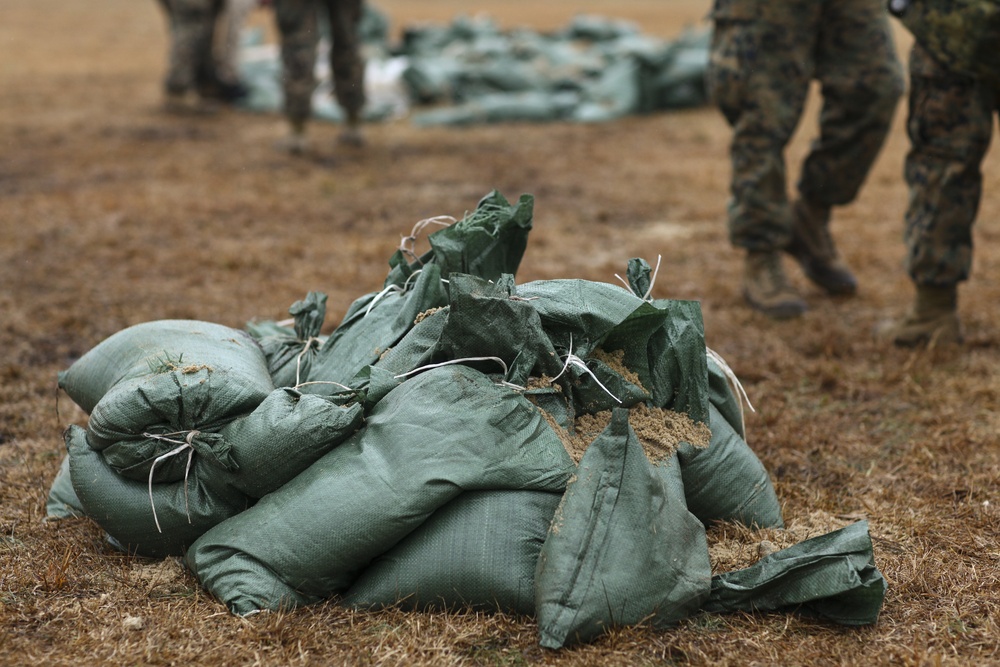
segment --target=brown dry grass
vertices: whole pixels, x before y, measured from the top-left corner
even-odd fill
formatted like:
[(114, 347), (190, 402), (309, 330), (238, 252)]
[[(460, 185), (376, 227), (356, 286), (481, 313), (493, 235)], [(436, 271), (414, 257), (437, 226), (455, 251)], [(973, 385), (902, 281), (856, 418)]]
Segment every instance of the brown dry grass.
[[(988, 157), (973, 279), (962, 290), (961, 312), (969, 338), (964, 348), (905, 351), (877, 342), (870, 333), (879, 320), (902, 311), (912, 292), (902, 269), (901, 218), (907, 195), (899, 174), (906, 145), (901, 116), (859, 202), (837, 213), (835, 233), (864, 286), (853, 301), (830, 301), (799, 280), (813, 309), (800, 321), (777, 324), (748, 311), (738, 298), (739, 255), (727, 246), (723, 222), (728, 171), (726, 127), (712, 109), (634, 118), (613, 124), (417, 129), (402, 121), (370, 128), (367, 151), (335, 148), (336, 128), (316, 126), (319, 154), (309, 161), (286, 158), (270, 148), (282, 125), (277, 118), (229, 114), (193, 122), (157, 113), (166, 39), (154, 2), (4, 0), (0, 5), (0, 418), (0, 665), (130, 664), (625, 665), (647, 664), (1000, 664), (1000, 513), (1000, 369), (1000, 325), (994, 311), (1000, 296), (1000, 157)], [(611, 282), (630, 256), (664, 257), (655, 296), (702, 300), (709, 342), (739, 373), (758, 411), (748, 418), (749, 440), (772, 473), (789, 522), (805, 522), (813, 513), (870, 519), (877, 562), (890, 583), (884, 611), (875, 628), (844, 629), (788, 615), (698, 617), (669, 632), (620, 631), (584, 648), (553, 653), (539, 650), (531, 621), (471, 614), (353, 613), (331, 605), (240, 620), (229, 615), (175, 565), (126, 558), (110, 550), (89, 520), (43, 523), (45, 496), (62, 454), (60, 431), (86, 417), (53, 389), (55, 373), (97, 342), (127, 325), (162, 318), (200, 318), (239, 327), (252, 317), (278, 318), (309, 289), (328, 292), (332, 327), (353, 297), (379, 287), (398, 237), (420, 219), (439, 214), (460, 215), (494, 186), (512, 198), (525, 191), (537, 197), (536, 224), (519, 279), (578, 277)], [(512, 0), (476, 5), (507, 23), (559, 26), (577, 9), (641, 19), (649, 32), (669, 37), (708, 11), (704, 0), (546, 3)], [(439, 22), (469, 8), (456, 0), (417, 2), (382, 1), (398, 26), (421, 16)], [(815, 124), (815, 104), (788, 155), (801, 158)]]

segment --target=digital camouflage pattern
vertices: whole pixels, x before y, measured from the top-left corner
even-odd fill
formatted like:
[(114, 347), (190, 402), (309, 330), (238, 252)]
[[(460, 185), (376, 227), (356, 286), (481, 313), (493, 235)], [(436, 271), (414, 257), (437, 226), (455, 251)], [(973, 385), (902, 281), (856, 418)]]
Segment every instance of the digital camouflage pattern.
[(732, 244), (749, 250), (772, 251), (786, 247), (791, 237), (792, 213), (788, 200), (784, 151), (800, 120), (812, 79), (822, 83), (823, 107), (820, 117), (820, 133), (803, 165), (797, 189), (803, 197), (820, 206), (845, 205), (854, 199), (882, 146), (904, 86), (902, 69), (895, 51), (884, 0), (715, 0), (713, 15), (714, 27), (708, 77), (709, 92), (734, 131), (731, 147), (732, 172), (729, 226)]
[(911, 84), (907, 130), (911, 144), (904, 171), (910, 194), (905, 219), (905, 239), (907, 247), (907, 271), (917, 286), (945, 287), (968, 279), (972, 258), (972, 228), (982, 195), (982, 175), (980, 167), (990, 142), (995, 114), (1000, 110), (1000, 85), (984, 79), (958, 75), (946, 68), (918, 43), (913, 48), (910, 59), (910, 76)]
[(171, 38), (168, 69), (165, 82), (165, 90), (171, 94), (181, 94), (198, 89), (202, 90), (217, 83), (213, 58), (213, 39), (215, 22), (222, 8), (222, 0), (159, 0), (167, 14)]
[(274, 0), (274, 8), (281, 37), (281, 49), (286, 115), (293, 126), (302, 126), (311, 114), (311, 98), (317, 83), (314, 70), (316, 62), (316, 48), (323, 28), (320, 22), (328, 20), (331, 43), (330, 60), (335, 97), (350, 121), (356, 121), (364, 104), (364, 62), (360, 52), (359, 24), (362, 12), (362, 0)]
[(933, 57), (952, 71), (990, 80), (1000, 84), (1000, 0), (889, 0), (889, 9), (910, 31), (921, 46)]

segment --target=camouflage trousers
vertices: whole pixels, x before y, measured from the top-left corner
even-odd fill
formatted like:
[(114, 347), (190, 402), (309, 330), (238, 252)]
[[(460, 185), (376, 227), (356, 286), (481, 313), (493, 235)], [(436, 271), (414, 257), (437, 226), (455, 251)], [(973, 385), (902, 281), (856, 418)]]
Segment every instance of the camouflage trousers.
[(895, 51), (886, 11), (882, 0), (715, 0), (712, 17), (714, 24), (708, 79), (709, 93), (733, 130), (731, 193), (728, 213), (730, 239), (735, 246), (764, 251), (784, 248), (790, 239), (792, 218), (789, 202), (784, 150), (801, 119), (811, 80), (821, 83), (822, 103), (818, 134), (802, 166), (798, 187), (800, 195), (817, 205), (832, 206), (850, 203), (856, 196), (882, 146), (904, 87), (903, 72)]
[(273, 0), (276, 18), (281, 37), (281, 48), (285, 102), (285, 114), (293, 125), (303, 125), (311, 114), (311, 98), (316, 86), (315, 67), (321, 20), (328, 20), (331, 44), (330, 62), (336, 100), (349, 119), (357, 120), (365, 101), (364, 90), (364, 62), (360, 52), (360, 38), (358, 30), (362, 5), (361, 0)]
[(170, 48), (168, 69), (165, 82), (167, 93), (180, 94), (214, 82), (215, 72), (213, 57), (213, 38), (216, 20), (222, 8), (222, 0), (159, 0), (168, 15), (170, 30)]
[(911, 51), (910, 66), (911, 83), (907, 129), (911, 148), (906, 158), (904, 172), (910, 195), (905, 218), (905, 240), (907, 248), (907, 271), (916, 285), (945, 287), (966, 280), (970, 272), (972, 257), (972, 229), (982, 194), (981, 165), (991, 140), (994, 115), (1000, 111), (1000, 86), (967, 76), (958, 75), (942, 67), (918, 45)]

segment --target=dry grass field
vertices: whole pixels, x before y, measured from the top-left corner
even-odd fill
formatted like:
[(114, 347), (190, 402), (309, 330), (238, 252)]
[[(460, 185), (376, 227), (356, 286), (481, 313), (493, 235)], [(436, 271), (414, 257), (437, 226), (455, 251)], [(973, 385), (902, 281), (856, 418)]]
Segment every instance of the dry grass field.
[[(859, 296), (830, 301), (789, 268), (811, 305), (802, 319), (778, 324), (748, 310), (739, 298), (740, 255), (728, 246), (724, 222), (728, 173), (728, 128), (713, 108), (660, 114), (597, 125), (499, 125), (459, 129), (415, 127), (405, 119), (369, 126), (364, 150), (339, 147), (334, 125), (315, 125), (316, 152), (304, 160), (277, 153), (271, 144), (284, 130), (278, 117), (227, 112), (207, 118), (173, 118), (158, 110), (167, 44), (163, 19), (152, 0), (3, 0), (0, 4), (0, 665), (791, 665), (1000, 665), (1000, 268), (1000, 155), (988, 156), (972, 280), (962, 287), (960, 307), (968, 341), (960, 348), (899, 350), (872, 336), (877, 323), (904, 311), (912, 292), (903, 270), (902, 217), (908, 195), (900, 177), (906, 145), (903, 108), (860, 200), (835, 214), (835, 236), (862, 283)], [(512, 199), (525, 192), (536, 196), (535, 224), (518, 280), (576, 277), (613, 283), (630, 257), (663, 258), (654, 296), (701, 300), (708, 344), (731, 362), (757, 410), (747, 418), (748, 440), (771, 472), (788, 522), (805, 522), (815, 515), (870, 520), (877, 564), (890, 584), (877, 626), (847, 629), (787, 614), (698, 616), (667, 632), (623, 629), (581, 648), (552, 652), (540, 649), (532, 620), (472, 613), (358, 613), (327, 604), (288, 613), (234, 618), (174, 561), (147, 561), (114, 552), (91, 520), (44, 521), (46, 494), (63, 455), (62, 430), (87, 417), (56, 389), (56, 373), (98, 342), (127, 326), (155, 319), (194, 318), (239, 327), (252, 318), (282, 319), (289, 305), (313, 289), (329, 294), (329, 330), (355, 297), (381, 287), (390, 254), (416, 221), (438, 214), (460, 216), (494, 187)], [(577, 2), (508, 0), (473, 5), (509, 26), (560, 27), (578, 10), (633, 19), (648, 33), (670, 38), (708, 13), (709, 0), (639, 0)], [(457, 0), (379, 1), (396, 28), (418, 20), (444, 22), (473, 6)], [(815, 101), (788, 152), (793, 176), (815, 128)], [(269, 26), (269, 15), (259, 11), (252, 21)]]

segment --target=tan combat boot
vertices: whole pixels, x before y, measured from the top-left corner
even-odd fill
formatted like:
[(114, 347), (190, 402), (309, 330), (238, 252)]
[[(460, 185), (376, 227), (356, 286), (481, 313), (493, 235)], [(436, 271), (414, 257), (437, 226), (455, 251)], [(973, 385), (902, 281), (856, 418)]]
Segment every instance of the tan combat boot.
[(793, 207), (792, 239), (786, 250), (801, 266), (806, 276), (815, 284), (831, 295), (854, 295), (857, 290), (857, 280), (838, 254), (829, 229), (831, 211), (829, 207), (814, 205), (801, 198)]
[(772, 251), (750, 251), (747, 255), (744, 280), (744, 297), (751, 307), (775, 319), (787, 319), (797, 317), (803, 314), (807, 308), (806, 304), (792, 287), (788, 283), (782, 266), (780, 253)]
[(903, 319), (888, 329), (888, 333), (896, 346), (909, 347), (925, 344), (960, 344), (963, 338), (959, 319), (957, 315), (957, 287), (953, 285), (945, 287), (918, 286), (915, 303)]

